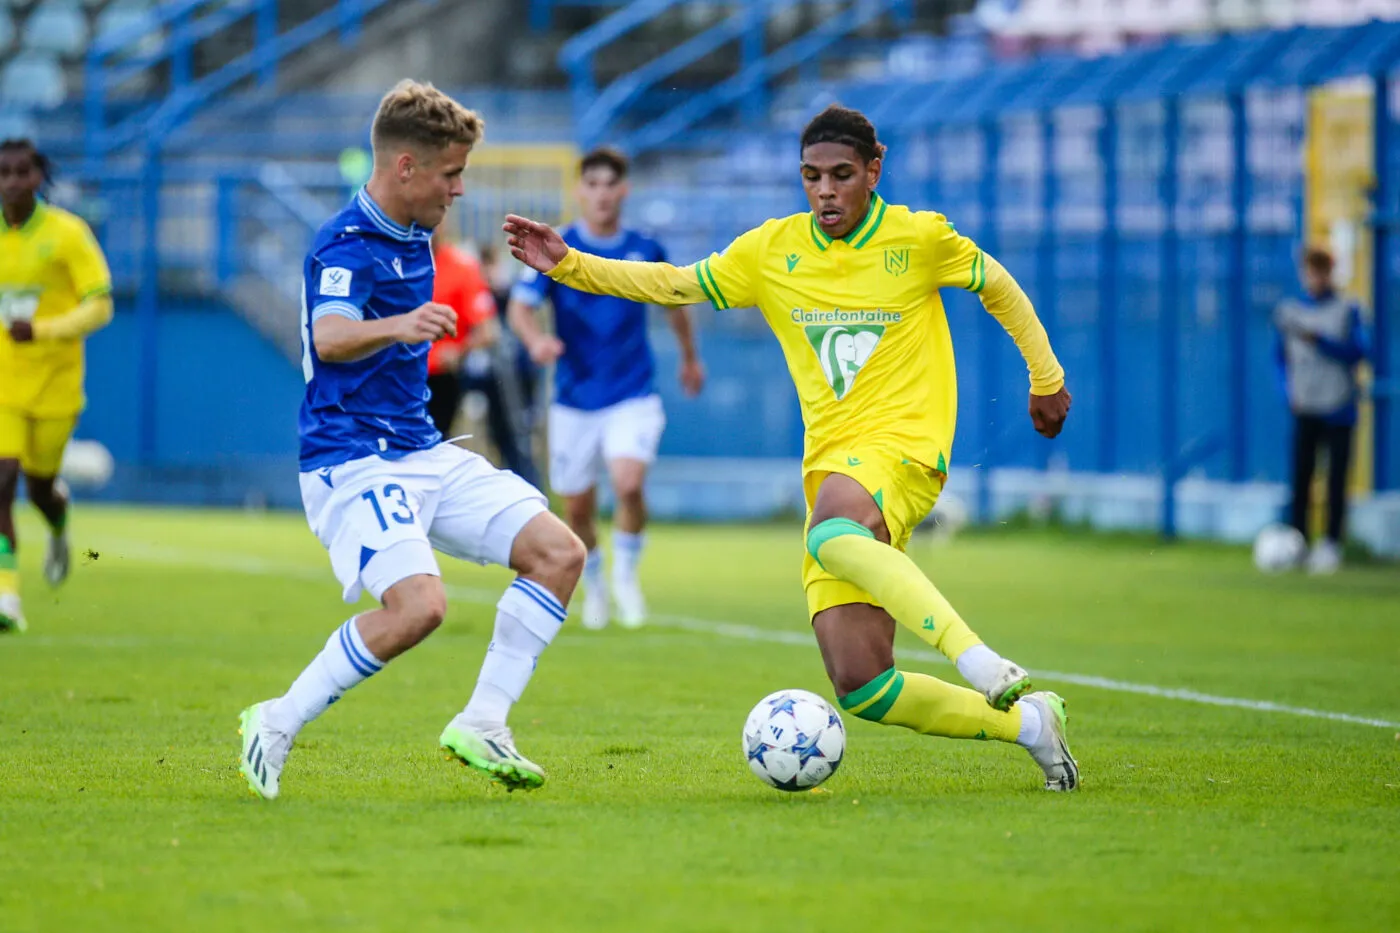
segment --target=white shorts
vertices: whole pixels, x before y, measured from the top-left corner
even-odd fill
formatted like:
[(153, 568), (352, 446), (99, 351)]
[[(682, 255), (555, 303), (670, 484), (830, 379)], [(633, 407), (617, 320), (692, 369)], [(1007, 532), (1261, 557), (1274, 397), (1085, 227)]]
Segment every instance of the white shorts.
[(654, 463), (666, 421), (660, 396), (653, 394), (624, 401), (600, 410), (586, 411), (556, 404), (551, 406), (548, 425), (548, 441), (550, 453), (550, 481), (555, 493), (566, 496), (578, 495), (594, 487), (601, 468), (607, 462), (618, 459), (633, 459), (648, 464)]
[(481, 456), (445, 442), (395, 461), (372, 456), (300, 474), (300, 486), (309, 526), (327, 550), (346, 602), (354, 603), (367, 590), (377, 601), (397, 582), (417, 574), (440, 575), (433, 549), (459, 559), (508, 566), (514, 539), (529, 521), (548, 508), (545, 496), (514, 473), (498, 470)]

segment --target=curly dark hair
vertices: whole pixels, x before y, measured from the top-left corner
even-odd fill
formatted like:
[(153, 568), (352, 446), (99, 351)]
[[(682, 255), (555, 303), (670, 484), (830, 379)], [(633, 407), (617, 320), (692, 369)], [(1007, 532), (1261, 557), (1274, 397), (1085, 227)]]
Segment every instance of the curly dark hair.
[(808, 123), (801, 136), (801, 147), (804, 151), (808, 146), (823, 142), (832, 142), (851, 146), (867, 162), (883, 157), (888, 149), (878, 140), (875, 128), (869, 119), (860, 111), (835, 104), (831, 104)]

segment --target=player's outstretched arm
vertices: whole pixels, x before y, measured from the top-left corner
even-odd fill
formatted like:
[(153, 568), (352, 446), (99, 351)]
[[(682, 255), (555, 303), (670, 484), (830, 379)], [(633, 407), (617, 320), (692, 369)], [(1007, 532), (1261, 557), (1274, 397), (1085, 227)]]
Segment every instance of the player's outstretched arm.
[(1071, 397), (1065, 386), (1064, 372), (1053, 351), (1048, 336), (1029, 299), (1014, 278), (993, 258), (983, 253), (980, 258), (983, 263), (980, 297), (986, 310), (995, 317), (1015, 342), (1027, 364), (1031, 380), (1031, 388), (1028, 408), (1035, 430), (1048, 439), (1060, 434), (1070, 409)]
[(509, 214), (503, 227), (513, 256), (528, 266), (571, 288), (595, 294), (610, 295), (641, 303), (650, 303), (671, 307), (697, 303), (708, 299), (693, 268), (682, 269), (665, 262), (644, 262), (606, 259), (570, 249), (560, 235), (548, 225)]
[(457, 313), (448, 306), (429, 302), (409, 313), (381, 319), (357, 320), (336, 314), (328, 314), (315, 320), (312, 326), (312, 335), (317, 355), (323, 362), (334, 363), (354, 362), (366, 358), (395, 343), (416, 344), (433, 341), (447, 335), (456, 336)]

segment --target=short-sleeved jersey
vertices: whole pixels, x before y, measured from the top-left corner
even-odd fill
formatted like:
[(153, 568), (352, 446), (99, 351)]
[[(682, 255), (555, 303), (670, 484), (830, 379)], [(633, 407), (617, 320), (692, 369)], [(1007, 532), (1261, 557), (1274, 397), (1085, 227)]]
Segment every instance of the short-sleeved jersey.
[(953, 348), (939, 288), (956, 287), (979, 293), (985, 281), (985, 258), (973, 241), (958, 234), (943, 215), (888, 204), (876, 194), (862, 223), (837, 241), (824, 234), (809, 212), (770, 221), (740, 236), (726, 250), (693, 266), (702, 290), (717, 309), (758, 305), (780, 343), (799, 396), (806, 429), (805, 470), (844, 466), (845, 450), (885, 445), (909, 459), (946, 472), (956, 424), (957, 388)]
[(442, 439), (426, 412), (428, 343), (413, 345), (395, 343), (363, 359), (341, 363), (323, 361), (317, 355), (311, 333), (315, 321), (332, 314), (355, 320), (377, 320), (407, 313), (432, 300), (435, 266), (430, 244), (431, 229), (398, 225), (361, 189), (351, 203), (319, 230), (303, 266), (303, 371), (307, 384), (299, 419), (301, 470), (309, 471), (372, 455), (392, 460), (434, 446)]
[(26, 319), (38, 321), (67, 314), (85, 300), (111, 291), (111, 278), (105, 258), (86, 222), (55, 206), (39, 202), (30, 218), (17, 229), (0, 222), (0, 328), (0, 406), (18, 409), (36, 418), (59, 418), (75, 416), (85, 405), (83, 339), (41, 340), (17, 345), (8, 335), (8, 326), (13, 320)]
[[(510, 297), (534, 308), (548, 299), (553, 307), (556, 333), (566, 348), (555, 369), (555, 399), (560, 405), (585, 410), (597, 410), (654, 392), (654, 360), (647, 336), (647, 305), (612, 296), (590, 294), (563, 286), (527, 267)], [(658, 242), (636, 231), (625, 230), (608, 239), (595, 238), (575, 224), (560, 231), (566, 243), (575, 249), (605, 258), (665, 263), (666, 253)]]

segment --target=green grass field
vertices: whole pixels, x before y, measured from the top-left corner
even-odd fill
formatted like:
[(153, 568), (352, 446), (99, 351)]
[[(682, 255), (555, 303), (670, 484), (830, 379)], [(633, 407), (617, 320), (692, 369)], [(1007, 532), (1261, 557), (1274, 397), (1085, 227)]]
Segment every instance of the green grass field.
[[(842, 770), (816, 793), (780, 794), (754, 780), (741, 757), (739, 731), (749, 707), (770, 690), (797, 686), (831, 696), (807, 630), (797, 571), (801, 539), (793, 526), (657, 528), (644, 572), (659, 623), (640, 632), (587, 633), (571, 622), (547, 655), (513, 721), (522, 750), (550, 769), (550, 783), (536, 795), (510, 794), (441, 759), (434, 740), (471, 691), (505, 573), (454, 564), (445, 569), (454, 597), (444, 629), (349, 696), (302, 734), (274, 803), (251, 798), (236, 770), (236, 713), (247, 703), (279, 694), (348, 613), (325, 558), (299, 516), (85, 509), (74, 520), (81, 557), (66, 590), (50, 595), (38, 577), (41, 534), (26, 514), (29, 635), (0, 639), (0, 931), (325, 931), (1380, 930), (1400, 928), (1400, 571), (1371, 566), (1325, 580), (1260, 577), (1242, 550), (1026, 533), (969, 536), (943, 548), (917, 541), (912, 551), (990, 644), (1032, 669), (1079, 676), (1039, 681), (1067, 696), (1084, 788), (1075, 795), (1048, 795), (1026, 753), (1009, 746), (927, 739), (848, 718), (849, 748)], [(1086, 685), (1086, 676), (1383, 720), (1368, 725)], [(952, 667), (920, 658), (905, 665), (956, 679)]]

